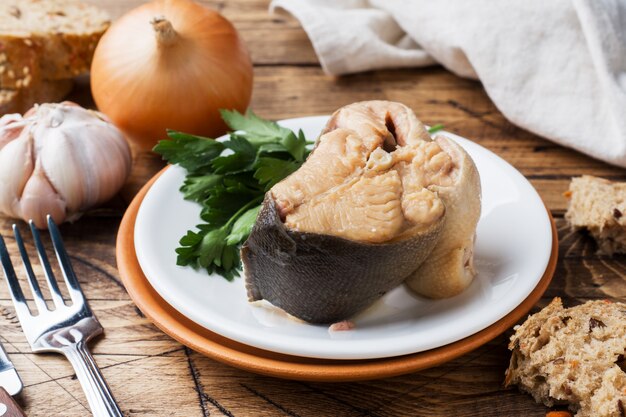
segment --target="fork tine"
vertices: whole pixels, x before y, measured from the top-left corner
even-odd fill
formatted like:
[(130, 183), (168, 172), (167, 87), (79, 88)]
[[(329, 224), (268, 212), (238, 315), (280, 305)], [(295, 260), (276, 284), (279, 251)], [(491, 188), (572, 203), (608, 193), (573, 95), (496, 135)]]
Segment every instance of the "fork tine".
[(15, 238), (27, 276), (30, 288), (33, 295), (36, 306), (39, 313), (40, 314), (48, 311), (44, 298), (34, 272), (20, 232), (16, 224), (13, 224), (13, 230)]
[(84, 297), (78, 281), (74, 272), (68, 255), (66, 251), (59, 231), (57, 226), (50, 215), (48, 215), (47, 220), (49, 232), (52, 240), (53, 246), (63, 274), (65, 281), (70, 293), (71, 298), (73, 302), (84, 302)]
[(11, 297), (13, 301), (15, 309), (20, 320), (22, 323), (27, 318), (31, 316), (30, 311), (26, 303), (24, 295), (15, 272), (3, 238), (0, 234), (0, 259), (5, 276), (10, 292)]
[(44, 273), (50, 290), (51, 296), (56, 307), (56, 309), (65, 305), (54, 274), (49, 261), (38, 230), (31, 219), (29, 223), (30, 228), (35, 244), (40, 262), (44, 270)]

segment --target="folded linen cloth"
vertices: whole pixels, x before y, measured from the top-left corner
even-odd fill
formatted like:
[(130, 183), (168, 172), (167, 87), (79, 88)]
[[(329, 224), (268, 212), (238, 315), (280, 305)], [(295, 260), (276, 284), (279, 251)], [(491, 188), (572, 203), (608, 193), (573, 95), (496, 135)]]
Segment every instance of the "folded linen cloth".
[(270, 8), (286, 10), (298, 19), (310, 38), (323, 68), (327, 73), (336, 75), (382, 68), (424, 66), (437, 62), (459, 76), (479, 79), (495, 104), (510, 121), (532, 132), (610, 163), (626, 168), (626, 0), (518, 0), (504, 1), (480, 0), (273, 0)]

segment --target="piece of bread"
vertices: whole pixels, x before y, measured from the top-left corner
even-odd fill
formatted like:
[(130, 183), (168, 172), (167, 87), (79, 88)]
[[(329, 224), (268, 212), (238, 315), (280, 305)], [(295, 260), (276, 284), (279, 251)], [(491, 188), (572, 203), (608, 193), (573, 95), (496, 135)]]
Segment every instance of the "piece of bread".
[(108, 27), (110, 22), (108, 15), (97, 7), (85, 4), (77, 0), (3, 0), (0, 4), (0, 89), (16, 89), (30, 86), (40, 80), (57, 80), (70, 78), (88, 71), (97, 42)]
[(51, 102), (58, 102), (64, 99), (71, 90), (74, 82), (70, 79), (50, 81), (41, 80), (33, 87), (22, 88), (13, 90), (9, 89), (0, 89), (0, 115), (11, 113), (23, 113), (29, 109), (35, 104)]
[(626, 183), (611, 182), (605, 179), (589, 176), (573, 178), (568, 191), (565, 195), (570, 199), (569, 206), (565, 217), (573, 229), (587, 229), (597, 242), (599, 252), (604, 254), (611, 255), (615, 253), (626, 253)]
[(567, 403), (572, 411), (576, 411), (576, 417), (623, 417), (626, 405), (626, 374), (623, 368), (626, 351), (626, 304), (607, 301), (592, 301), (570, 308), (564, 308), (559, 298), (555, 298), (546, 308), (528, 318), (525, 323), (517, 327), (509, 345), (512, 355), (509, 367), (506, 373), (505, 386), (518, 385), (520, 389), (529, 393), (538, 401), (548, 406)]

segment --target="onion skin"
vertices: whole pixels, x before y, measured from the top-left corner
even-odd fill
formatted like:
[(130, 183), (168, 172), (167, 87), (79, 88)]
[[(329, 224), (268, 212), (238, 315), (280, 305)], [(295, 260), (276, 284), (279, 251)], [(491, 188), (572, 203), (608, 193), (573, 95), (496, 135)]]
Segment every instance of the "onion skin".
[[(232, 24), (218, 13), (204, 6), (189, 0), (158, 0), (135, 8), (115, 22), (100, 40), (94, 55), (91, 71), (91, 89), (96, 104), (126, 135), (136, 148), (150, 150), (159, 140), (167, 138), (166, 128), (214, 138), (223, 135), (228, 129), (218, 113), (221, 108), (245, 111), (250, 101), (253, 82), (252, 64), (246, 48)], [(163, 18), (170, 24), (175, 33), (161, 31)]]

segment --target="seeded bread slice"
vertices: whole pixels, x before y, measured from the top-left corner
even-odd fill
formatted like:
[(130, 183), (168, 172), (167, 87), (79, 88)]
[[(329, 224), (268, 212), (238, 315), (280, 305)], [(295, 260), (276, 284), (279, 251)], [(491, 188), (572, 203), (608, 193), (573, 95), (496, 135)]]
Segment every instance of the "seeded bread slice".
[(626, 304), (606, 301), (593, 301), (571, 308), (564, 308), (559, 298), (555, 298), (549, 305), (538, 313), (530, 316), (522, 325), (517, 327), (509, 345), (512, 355), (505, 381), (506, 386), (518, 385), (520, 389), (529, 393), (538, 401), (548, 406), (559, 404), (569, 404), (570, 409), (576, 412), (576, 417), (622, 417), (626, 401), (626, 374), (622, 368), (626, 349)]
[(0, 89), (0, 115), (11, 113), (23, 113), (29, 109), (35, 104), (51, 102), (58, 102), (64, 99), (71, 90), (73, 86), (73, 82), (70, 78), (64, 80), (46, 81), (44, 80), (39, 82), (34, 86), (12, 90), (8, 89)]
[(29, 87), (31, 83), (36, 84), (39, 79), (56, 80), (70, 78), (88, 71), (97, 42), (108, 27), (110, 22), (108, 15), (97, 7), (85, 4), (77, 0), (5, 0), (0, 3), (0, 89)]
[(569, 206), (565, 216), (573, 229), (586, 229), (594, 238), (598, 244), (598, 252), (610, 255), (617, 253), (626, 253), (626, 183), (612, 182), (605, 179), (589, 176), (573, 178), (566, 196), (570, 199)]

